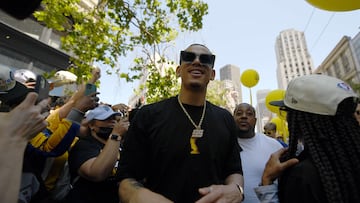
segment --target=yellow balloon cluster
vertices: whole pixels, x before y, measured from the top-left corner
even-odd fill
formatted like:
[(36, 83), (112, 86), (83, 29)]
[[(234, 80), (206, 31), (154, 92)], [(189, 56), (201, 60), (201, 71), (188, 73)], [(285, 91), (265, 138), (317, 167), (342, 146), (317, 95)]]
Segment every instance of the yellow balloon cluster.
[(285, 90), (277, 89), (278, 90), (274, 90), (268, 93), (265, 99), (265, 104), (266, 106), (271, 112), (276, 114), (277, 116), (271, 119), (271, 123), (272, 121), (277, 127), (277, 134), (282, 135), (284, 139), (287, 139), (288, 135), (288, 132), (286, 118), (286, 113), (285, 111), (281, 111), (279, 107), (271, 105), (270, 104), (271, 101), (274, 101), (283, 100), (285, 96)]
[(252, 69), (248, 69), (244, 71), (241, 76), (241, 83), (245, 86), (249, 88), (254, 87), (259, 81), (259, 75), (256, 70)]
[(353, 10), (360, 9), (360, 1), (358, 0), (306, 0), (308, 3), (320, 9), (331, 11), (349, 11)]

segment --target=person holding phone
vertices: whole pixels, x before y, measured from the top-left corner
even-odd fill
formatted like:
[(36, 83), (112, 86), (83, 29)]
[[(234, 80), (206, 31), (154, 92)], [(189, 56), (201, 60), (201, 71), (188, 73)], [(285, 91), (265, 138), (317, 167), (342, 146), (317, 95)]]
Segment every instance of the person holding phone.
[[(68, 105), (63, 108), (61, 108), (53, 114), (47, 117), (48, 127), (43, 131), (39, 133), (30, 140), (25, 151), (24, 158), (23, 175), (29, 178), (22, 178), (21, 192), (20, 193), (19, 199), (26, 202), (32, 199), (41, 199), (46, 196), (47, 190), (43, 184), (43, 180), (35, 177), (41, 177), (44, 163), (47, 157), (56, 157), (65, 153), (69, 148), (79, 131), (81, 119), (74, 123), (74, 120), (66, 117), (73, 106), (79, 111), (86, 111), (97, 106), (97, 100), (96, 93), (86, 96), (84, 95), (85, 87), (83, 90), (74, 94), (74, 99), (70, 100)], [(32, 85), (30, 89), (20, 82), (37, 84), (44, 82), (43, 84), (37, 85), (41, 91), (45, 86), (46, 90), (46, 81), (35, 81), (33, 77), (36, 75), (29, 70), (21, 70), (19, 74), (15, 75), (11, 69), (2, 66), (2, 71), (6, 72), (4, 81), (14, 80), (17, 83), (16, 88), (10, 89), (4, 94), (0, 94), (1, 106), (7, 106), (9, 110), (16, 107), (26, 96), (29, 92), (33, 92), (35, 90)], [(36, 77), (42, 80), (46, 80), (42, 77)], [(29, 191), (28, 188), (34, 188), (33, 191)]]
[[(22, 166), (23, 166), (24, 154), (23, 154), (28, 142), (38, 133), (47, 127), (45, 116), (41, 114), (46, 107), (47, 101), (45, 100), (36, 104), (37, 97), (36, 93), (29, 93), (24, 100), (16, 107), (9, 112), (0, 112), (0, 160), (1, 164), (0, 171), (0, 179), (2, 183), (0, 186), (0, 202), (17, 202), (18, 200), (20, 187)], [(4, 184), (6, 183), (12, 183), (10, 184)]]
[(119, 202), (117, 191), (118, 186), (116, 176), (118, 162), (121, 156), (121, 151), (120, 144), (122, 137), (126, 132), (129, 126), (129, 122), (124, 120), (117, 121), (116, 118), (121, 113), (113, 111), (111, 107), (107, 105), (101, 105), (87, 112), (86, 119), (88, 123), (88, 130), (86, 135), (82, 136), (69, 153), (69, 167), (72, 179), (77, 179), (76, 183), (74, 183), (73, 187), (66, 199), (66, 202), (71, 203), (79, 202), (94, 203), (100, 202), (115, 203)]
[[(0, 168), (0, 178), (3, 183), (0, 187), (0, 202), (15, 202), (18, 200), (19, 194), (21, 174), (24, 158), (24, 154), (23, 154), (28, 142), (41, 131), (46, 128), (48, 123), (45, 119), (45, 115), (42, 114), (46, 106), (48, 101), (44, 100), (36, 104), (37, 94), (33, 93), (26, 94), (24, 98), (20, 99), (16, 98), (18, 92), (27, 91), (26, 87), (14, 79), (13, 71), (7, 67), (0, 65), (0, 104), (1, 108), (0, 117), (0, 147), (1, 151), (0, 156), (0, 160), (2, 165)], [(4, 107), (4, 101), (8, 101), (9, 98), (15, 98), (20, 104), (13, 106), (10, 110), (9, 106)], [(5, 183), (12, 183), (10, 184), (3, 184)]]

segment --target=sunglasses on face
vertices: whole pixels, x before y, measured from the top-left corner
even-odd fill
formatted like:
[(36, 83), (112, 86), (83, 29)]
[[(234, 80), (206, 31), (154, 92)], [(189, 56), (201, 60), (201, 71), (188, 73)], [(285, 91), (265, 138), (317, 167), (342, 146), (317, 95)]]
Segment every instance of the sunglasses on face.
[(199, 60), (201, 65), (205, 65), (211, 68), (213, 68), (215, 59), (215, 55), (209, 54), (198, 54), (191, 52), (185, 51), (181, 51), (180, 56), (180, 64), (181, 66), (182, 62), (187, 63), (191, 63), (198, 57)]
[(269, 135), (271, 135), (271, 132), (266, 132), (265, 130), (264, 134)]
[(360, 110), (356, 110), (358, 111), (355, 111), (356, 115), (360, 115)]

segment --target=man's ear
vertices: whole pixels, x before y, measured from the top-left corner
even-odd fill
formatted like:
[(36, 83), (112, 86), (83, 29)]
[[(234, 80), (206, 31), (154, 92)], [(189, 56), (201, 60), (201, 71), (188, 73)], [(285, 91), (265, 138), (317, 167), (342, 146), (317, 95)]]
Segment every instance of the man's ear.
[(215, 71), (216, 70), (212, 69), (211, 76), (210, 75), (210, 80), (214, 80), (215, 78)]
[(177, 66), (176, 71), (176, 77), (180, 77), (180, 66)]

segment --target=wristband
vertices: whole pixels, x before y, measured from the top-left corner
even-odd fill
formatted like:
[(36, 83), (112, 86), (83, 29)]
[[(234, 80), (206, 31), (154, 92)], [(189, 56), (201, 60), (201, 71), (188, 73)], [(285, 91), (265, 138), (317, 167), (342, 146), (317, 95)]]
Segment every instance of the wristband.
[(111, 140), (120, 141), (121, 141), (121, 136), (115, 134), (111, 134), (110, 137)]
[(79, 125), (80, 125), (82, 120), (84, 117), (84, 112), (81, 111), (75, 108), (72, 108), (68, 115), (67, 115), (66, 119), (67, 119)]
[(244, 195), (244, 191), (242, 187), (243, 186), (241, 186), (238, 184), (236, 184), (237, 187), (239, 191), (242, 196), (242, 202), (244, 200), (245, 196)]

